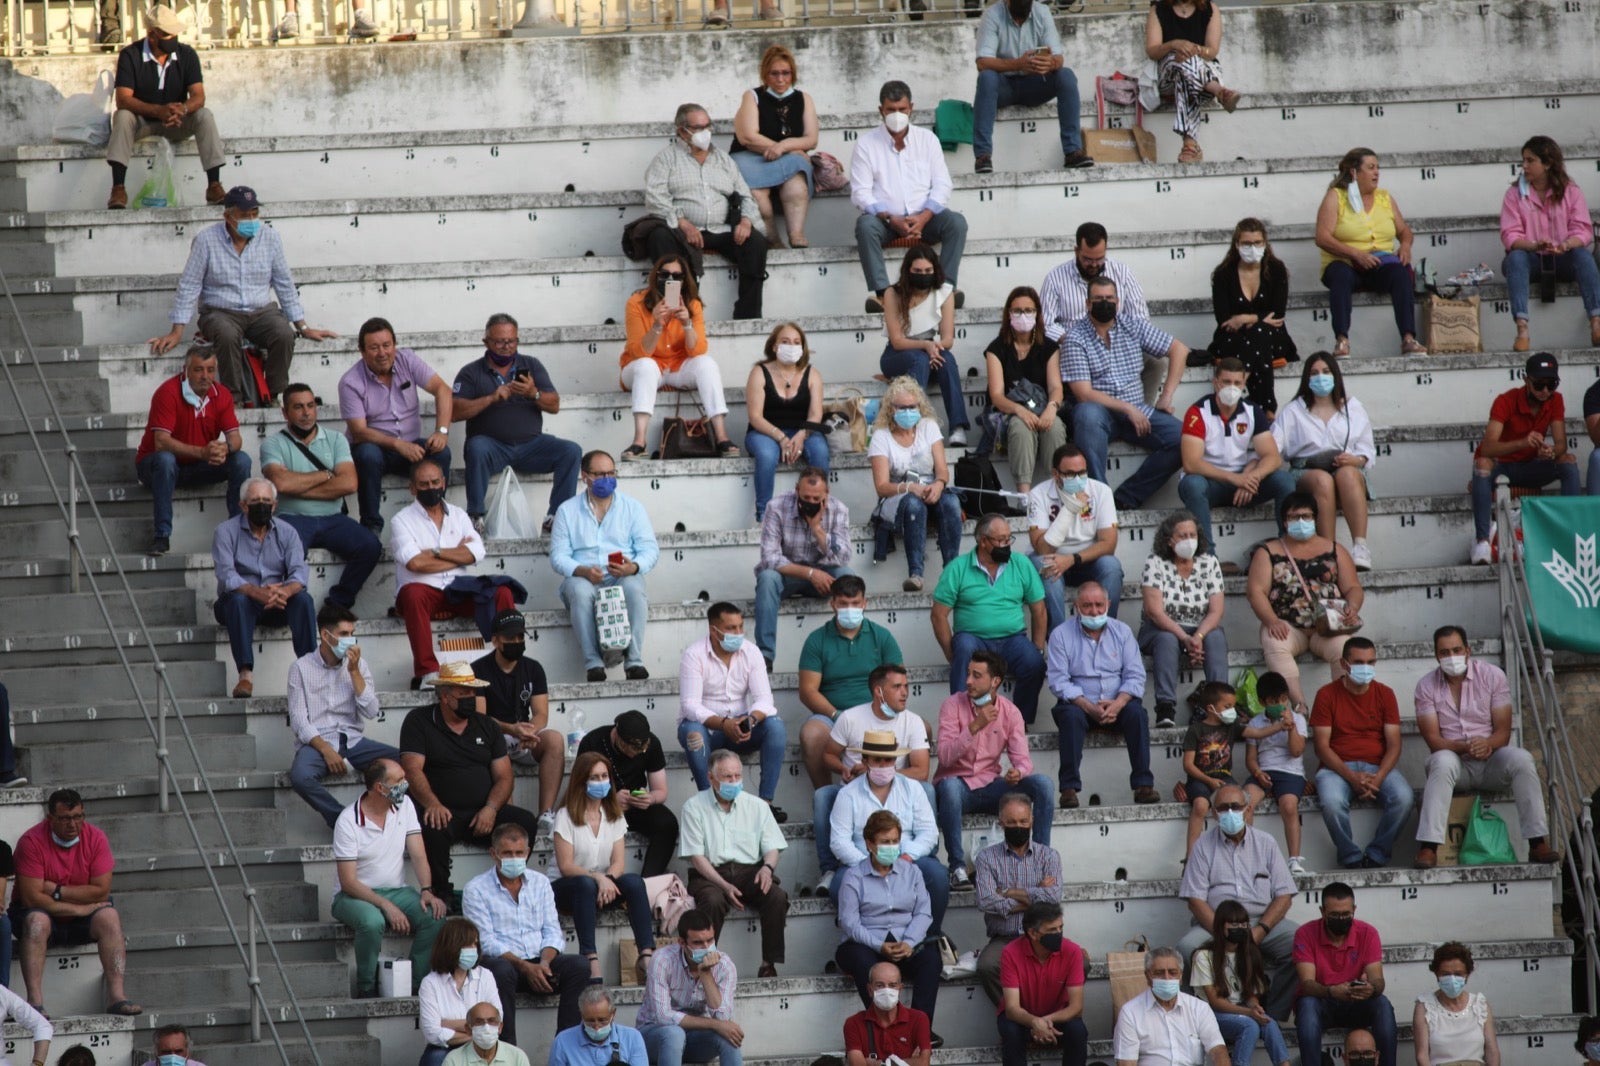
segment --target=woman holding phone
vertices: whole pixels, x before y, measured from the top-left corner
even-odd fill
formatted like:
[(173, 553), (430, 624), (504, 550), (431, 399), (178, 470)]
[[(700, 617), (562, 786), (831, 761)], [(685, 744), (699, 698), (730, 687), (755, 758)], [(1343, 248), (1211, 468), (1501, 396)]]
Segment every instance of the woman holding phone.
[(1503, 267), (1516, 333), (1513, 351), (1529, 351), (1529, 281), (1543, 278), (1552, 288), (1556, 280), (1577, 280), (1589, 321), (1591, 345), (1600, 347), (1600, 269), (1591, 250), (1594, 238), (1592, 219), (1583, 192), (1567, 173), (1561, 147), (1550, 137), (1541, 135), (1530, 138), (1521, 149), (1522, 174), (1511, 183), (1502, 200), (1499, 229), (1506, 252)]

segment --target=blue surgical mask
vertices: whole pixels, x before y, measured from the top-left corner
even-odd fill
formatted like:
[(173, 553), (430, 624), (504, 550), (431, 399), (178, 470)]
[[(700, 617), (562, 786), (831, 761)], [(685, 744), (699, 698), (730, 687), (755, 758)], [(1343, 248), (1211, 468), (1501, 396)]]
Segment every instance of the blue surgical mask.
[(1311, 375), (1308, 381), (1309, 388), (1313, 394), (1320, 397), (1331, 395), (1336, 383), (1333, 375), (1324, 373)]
[(236, 222), (236, 230), (239, 235), (247, 239), (251, 239), (258, 235), (261, 229), (262, 224), (259, 219), (247, 219)]
[(508, 857), (499, 860), (499, 871), (502, 876), (509, 879), (517, 879), (522, 877), (526, 870), (527, 862), (526, 858), (520, 857), (512, 858)]
[(688, 955), (691, 962), (697, 965), (702, 964), (710, 953), (716, 950), (714, 942), (710, 947), (704, 948), (694, 948), (688, 950)]
[(874, 857), (880, 865), (891, 866), (901, 857), (902, 850), (899, 844), (880, 844), (875, 847)]
[(794, 88), (791, 84), (790, 88), (780, 93), (767, 86), (765, 90), (772, 98), (780, 100), (787, 98), (795, 92)]
[(1584, 1045), (1584, 1051), (1586, 1058), (1591, 1061), (1600, 1061), (1600, 1041), (1592, 1041)]
[(1156, 998), (1166, 1002), (1175, 998), (1179, 993), (1180, 985), (1179, 979), (1152, 979), (1152, 990)]
[(1350, 680), (1359, 685), (1370, 684), (1375, 679), (1376, 673), (1375, 666), (1371, 664), (1351, 664), (1348, 669)]
[(336, 658), (343, 660), (351, 648), (356, 646), (357, 642), (357, 638), (352, 635), (350, 636), (342, 636), (336, 639), (331, 649)]
[(479, 959), (479, 950), (475, 947), (467, 947), (460, 950), (458, 957), (458, 965), (460, 969), (469, 971), (476, 967)]
[(69, 840), (63, 839), (52, 831), (50, 835), (55, 844), (60, 847), (68, 849), (75, 847), (79, 844), (82, 838), (81, 835)]
[(986, 706), (993, 701), (993, 694), (989, 693), (979, 697), (971, 697), (972, 704), (978, 707)]
[(606, 798), (611, 793), (611, 782), (607, 780), (605, 781), (589, 781), (586, 785), (586, 792), (589, 797), (598, 800)]
[(717, 785), (717, 793), (720, 799), (732, 803), (742, 792), (742, 782), (722, 782)]
[(1286, 529), (1289, 536), (1298, 541), (1306, 541), (1312, 538), (1316, 532), (1316, 526), (1314, 520), (1308, 519), (1300, 519), (1287, 522)]
[(1094, 616), (1079, 615), (1079, 621), (1084, 629), (1092, 631), (1097, 631), (1104, 628), (1110, 619), (1108, 613)]
[(1089, 479), (1085, 474), (1063, 478), (1061, 482), (1061, 491), (1066, 494), (1073, 495), (1086, 492)]
[(617, 486), (617, 478), (613, 476), (601, 476), (593, 479), (590, 483), (590, 490), (593, 496), (598, 499), (605, 499), (610, 497), (615, 493)]
[(198, 409), (204, 404), (204, 398), (194, 392), (186, 377), (181, 380), (181, 393), (184, 401), (194, 408)]
[(904, 429), (914, 429), (922, 418), (920, 411), (913, 409), (899, 409), (894, 412), (894, 420), (897, 426)]
[(1238, 714), (1236, 708), (1229, 708), (1218, 711), (1219, 720), (1225, 724), (1232, 724), (1237, 720)]
[(584, 1024), (583, 1031), (586, 1037), (591, 1041), (597, 1043), (602, 1043), (608, 1040), (611, 1034), (612, 1026), (609, 1024), (597, 1029)]
[(1233, 836), (1242, 831), (1245, 826), (1244, 813), (1236, 811), (1221, 811), (1218, 815), (1218, 824), (1225, 834)]
[(864, 608), (856, 607), (846, 607), (838, 609), (836, 616), (837, 622), (840, 628), (847, 630), (855, 630), (863, 624), (864, 618)]
[(739, 651), (743, 645), (745, 637), (741, 634), (727, 633), (719, 633), (719, 644), (722, 650), (731, 654)]
[(184, 1066), (188, 1061), (185, 1056), (177, 1054), (164, 1054), (159, 1056), (157, 1061), (160, 1066)]
[(1468, 980), (1463, 976), (1457, 975), (1446, 975), (1438, 977), (1438, 985), (1441, 992), (1448, 997), (1453, 998), (1459, 996), (1465, 989)]

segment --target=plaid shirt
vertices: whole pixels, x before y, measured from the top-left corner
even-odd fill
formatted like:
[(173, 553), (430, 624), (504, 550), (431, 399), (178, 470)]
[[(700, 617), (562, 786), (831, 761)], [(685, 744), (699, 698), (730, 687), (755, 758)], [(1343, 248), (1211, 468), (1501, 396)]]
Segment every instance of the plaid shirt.
[[(1017, 901), (1000, 893), (1020, 887), (1027, 892), (1030, 902), (1060, 902), (1062, 872), (1060, 855), (1053, 848), (1030, 841), (1024, 855), (1020, 858), (1002, 841), (979, 851), (974, 860), (977, 904), (984, 917), (986, 931), (990, 937), (1022, 935), (1022, 911), (1013, 911)], [(1041, 885), (1046, 878), (1054, 878), (1056, 883), (1050, 887)]]
[(1110, 328), (1110, 347), (1102, 342), (1091, 319), (1086, 317), (1078, 320), (1066, 332), (1063, 346), (1066, 354), (1061, 364), (1062, 382), (1088, 381), (1095, 389), (1135, 407), (1148, 417), (1155, 410), (1146, 400), (1142, 376), (1143, 362), (1166, 357), (1174, 339), (1147, 320), (1120, 314)]
[(646, 209), (676, 227), (681, 218), (686, 218), (698, 228), (724, 232), (732, 228), (727, 223), (729, 194), (741, 195), (741, 216), (751, 222), (754, 231), (764, 233), (764, 225), (749, 188), (731, 157), (719, 148), (711, 147), (703, 163), (694, 158), (688, 145), (676, 136), (672, 144), (658, 153), (648, 166), (645, 177)]
[(827, 551), (821, 550), (808, 522), (799, 515), (797, 494), (792, 491), (775, 497), (770, 502), (762, 523), (759, 561), (755, 571), (758, 576), (764, 570), (774, 570), (789, 564), (824, 568), (845, 566), (851, 560), (853, 549), (849, 533), (849, 513), (844, 503), (830, 494), (824, 503), (823, 526), (827, 541)]
[(724, 953), (713, 970), (721, 1005), (715, 1009), (708, 1008), (704, 988), (697, 974), (690, 972), (685, 964), (682, 943), (660, 947), (649, 969), (642, 1003), (639, 1009), (636, 1024), (641, 1028), (653, 1026), (680, 1025), (685, 1015), (726, 1020), (732, 1020), (737, 977), (735, 963)]
[(274, 292), (281, 310), (291, 322), (301, 322), (305, 316), (288, 268), (280, 238), (270, 226), (265, 226), (237, 253), (224, 223), (218, 223), (201, 230), (193, 240), (189, 257), (179, 280), (170, 320), (175, 324), (185, 324), (194, 317), (197, 306), (244, 312), (269, 306)]

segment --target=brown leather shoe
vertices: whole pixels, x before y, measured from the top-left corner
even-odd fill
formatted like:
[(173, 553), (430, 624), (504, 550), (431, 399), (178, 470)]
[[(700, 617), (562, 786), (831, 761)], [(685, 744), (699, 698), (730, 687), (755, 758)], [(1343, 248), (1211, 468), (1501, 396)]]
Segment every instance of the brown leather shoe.
[(1437, 849), (1435, 845), (1424, 844), (1419, 846), (1413, 865), (1418, 869), (1431, 869), (1437, 865)]
[(210, 181), (206, 189), (205, 196), (207, 204), (212, 205), (220, 204), (224, 199), (226, 192), (224, 187), (220, 181)]
[(1546, 841), (1541, 841), (1537, 844), (1530, 845), (1529, 852), (1529, 861), (1533, 863), (1546, 864), (1553, 864), (1561, 861), (1561, 854)]
[(757, 972), (758, 978), (775, 978), (778, 976), (775, 964), (768, 962), (762, 962)]
[(1160, 802), (1160, 793), (1154, 786), (1142, 786), (1134, 789), (1134, 803), (1139, 804), (1154, 804)]
[(253, 681), (246, 679), (240, 679), (234, 687), (232, 693), (232, 698), (248, 698), (252, 696), (253, 692)]
[(125, 187), (121, 185), (113, 185), (106, 205), (107, 209), (118, 210), (127, 208), (128, 202), (128, 195)]
[(1061, 789), (1058, 799), (1058, 808), (1063, 810), (1072, 809), (1076, 809), (1081, 805), (1078, 796), (1078, 790), (1074, 789)]

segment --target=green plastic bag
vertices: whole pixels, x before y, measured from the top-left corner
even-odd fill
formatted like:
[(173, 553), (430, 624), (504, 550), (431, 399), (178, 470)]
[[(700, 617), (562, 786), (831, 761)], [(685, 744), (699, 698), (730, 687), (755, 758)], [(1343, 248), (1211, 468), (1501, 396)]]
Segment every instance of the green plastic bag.
[(1484, 808), (1480, 797), (1475, 799), (1462, 842), (1458, 859), (1459, 865), (1466, 866), (1498, 864), (1512, 864), (1517, 861), (1510, 842), (1508, 830), (1502, 818), (1493, 811)]
[(1257, 679), (1254, 668), (1246, 668), (1237, 678), (1234, 683), (1236, 706), (1242, 718), (1246, 721), (1265, 712), (1256, 691)]
[(134, 206), (140, 208), (163, 208), (179, 206), (173, 175), (173, 151), (170, 142), (163, 137), (157, 140), (154, 156), (154, 164), (149, 176), (140, 188), (138, 195), (134, 200)]

